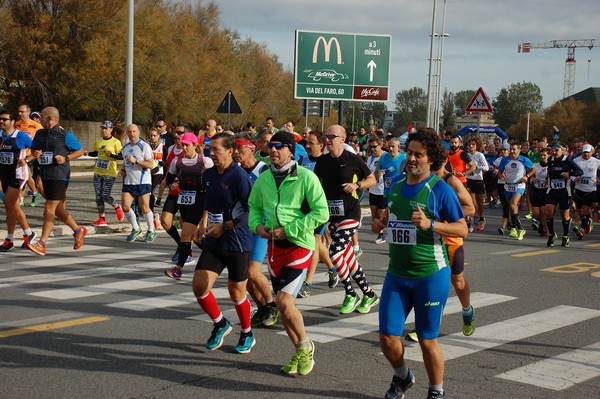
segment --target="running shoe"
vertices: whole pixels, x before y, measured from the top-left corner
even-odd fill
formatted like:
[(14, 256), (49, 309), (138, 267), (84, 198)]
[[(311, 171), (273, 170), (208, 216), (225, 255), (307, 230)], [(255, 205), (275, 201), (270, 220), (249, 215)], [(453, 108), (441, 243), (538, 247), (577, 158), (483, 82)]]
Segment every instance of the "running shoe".
[(499, 229), (497, 230), (500, 235), (505, 235), (506, 233), (506, 229), (503, 227), (499, 227), (501, 228), (497, 228)]
[(572, 227), (572, 231), (575, 233), (577, 233), (579, 231), (579, 227), (575, 225), (575, 226)]
[(176, 280), (180, 280), (182, 275), (182, 268), (178, 267), (180, 266), (176, 266), (172, 268), (165, 271), (164, 273), (166, 276)]
[(329, 288), (333, 288), (337, 286), (339, 282), (339, 278), (337, 273), (334, 269), (332, 270), (328, 270), (328, 286)]
[(37, 254), (37, 255), (44, 256), (46, 252), (46, 246), (39, 241), (35, 244), (29, 243), (26, 244), (26, 248), (31, 251)]
[(5, 239), (5, 240), (1, 246), (0, 244), (0, 252), (7, 252), (11, 251), (14, 247), (13, 241), (11, 240)]
[(29, 243), (33, 243), (33, 242), (37, 236), (35, 232), (32, 231), (32, 232), (29, 236), (25, 235), (23, 235), (23, 243), (21, 247), (21, 248), (26, 249), (26, 244)]
[(42, 194), (38, 192), (37, 194), (32, 194), (31, 197), (30, 207), (35, 207), (38, 203), (41, 198), (42, 198)]
[(136, 239), (142, 232), (141, 228), (137, 229), (139, 230), (132, 230), (132, 231), (128, 237), (127, 236), (126, 241), (131, 242), (135, 241)]
[(385, 399), (401, 399), (405, 397), (404, 393), (411, 387), (415, 384), (415, 378), (411, 370), (409, 368), (407, 377), (404, 380), (394, 374), (390, 387), (390, 388), (385, 395)]
[(153, 220), (153, 222), (155, 230), (156, 230), (160, 229), (161, 225), (160, 220), (158, 213), (154, 213)]
[(297, 295), (297, 298), (305, 298), (309, 297), (311, 292), (312, 286), (312, 284), (306, 281), (304, 281)]
[(223, 319), (225, 323), (223, 327), (219, 327), (215, 324), (210, 336), (206, 344), (206, 348), (209, 350), (215, 350), (221, 347), (224, 341), (224, 337), (230, 334), (232, 330), (232, 327), (230, 323), (227, 319)]
[(405, 336), (405, 340), (411, 342), (418, 342), (418, 336), (415, 330), (408, 332)]
[(549, 237), (546, 245), (549, 247), (553, 247), (557, 238), (557, 234), (556, 233), (552, 233)]
[(241, 333), (238, 345), (233, 348), (233, 352), (241, 354), (247, 354), (251, 352), (251, 349), (256, 345), (256, 340), (253, 333), (251, 331), (247, 333)]
[(194, 260), (192, 255), (188, 255), (188, 256), (185, 263), (186, 264), (192, 263), (193, 261)]
[(285, 374), (297, 374), (298, 372), (298, 357), (299, 355), (297, 351), (288, 363), (281, 367), (280, 371)]
[(383, 244), (387, 241), (386, 240), (383, 234), (379, 234), (375, 241), (376, 244)]
[(583, 229), (585, 234), (590, 234), (593, 228), (591, 220), (588, 225)]
[(298, 375), (305, 375), (309, 374), (312, 370), (315, 364), (314, 359), (315, 346), (313, 341), (309, 341), (309, 348), (297, 348), (296, 352), (298, 356), (297, 371)]
[(563, 236), (562, 239), (561, 246), (565, 247), (569, 247), (570, 245), (570, 237), (568, 236)]
[(576, 232), (576, 236), (578, 240), (582, 240), (585, 234), (585, 233), (584, 229), (579, 229), (577, 233)]
[(145, 237), (144, 242), (154, 242), (157, 235), (158, 234), (154, 231), (148, 231)]
[(93, 222), (92, 221), (92, 226), (100, 227), (101, 226), (106, 226), (108, 225), (105, 218), (99, 217), (99, 219)]
[(74, 243), (74, 249), (77, 250), (81, 248), (84, 242), (84, 237), (85, 237), (87, 233), (87, 229), (86, 228), (82, 226), (78, 226), (77, 230), (79, 230), (78, 232), (73, 234), (75, 242)]
[(470, 314), (465, 315), (463, 312), (463, 325), (462, 330), (464, 335), (467, 336), (471, 336), (475, 330), (474, 315), (474, 309), (471, 305), (471, 309)]
[(525, 218), (529, 220), (533, 218), (533, 216), (531, 212), (528, 212), (525, 216)]
[(536, 231), (538, 231), (540, 227), (541, 226), (539, 221), (535, 219), (532, 219), (532, 229)]
[(526, 232), (526, 230), (524, 229), (518, 229), (516, 239), (520, 241), (523, 240), (524, 236)]
[(473, 232), (473, 228), (472, 225), (473, 223), (471, 218), (470, 217), (467, 221), (468, 231), (469, 233)]
[(31, 190), (28, 190), (27, 193), (27, 195), (31, 196), (35, 193)]
[(361, 248), (359, 247), (358, 249), (354, 249), (355, 254), (355, 258), (358, 259), (362, 256), (363, 252)]
[(268, 315), (262, 323), (265, 327), (270, 327), (274, 326), (278, 322), (280, 315), (280, 313), (276, 306), (272, 306), (268, 305), (267, 307), (268, 313)]
[(486, 220), (481, 218), (477, 224), (477, 230), (480, 231), (484, 229), (486, 224)]
[(509, 237), (513, 238), (517, 238), (517, 229), (515, 228), (511, 228), (509, 233)]
[(356, 309), (356, 311), (360, 313), (365, 314), (370, 312), (371, 308), (379, 304), (379, 298), (374, 292), (372, 296), (366, 295), (364, 295), (360, 304)]
[(251, 318), (251, 326), (258, 326), (260, 325), (266, 320), (270, 317), (269, 309), (270, 308), (266, 305), (262, 306), (259, 306)]
[(348, 314), (354, 312), (359, 305), (361, 301), (361, 299), (357, 294), (351, 295), (353, 294), (346, 294), (343, 303), (342, 307), (340, 309), (339, 313), (342, 314)]
[(439, 391), (431, 389), (429, 389), (428, 392), (427, 399), (444, 399), (446, 398), (445, 393), (445, 391)]
[(177, 263), (179, 258), (179, 247), (177, 247), (177, 248), (171, 259), (171, 260), (173, 263)]
[(124, 220), (125, 216), (121, 206), (119, 205), (115, 208), (115, 212), (118, 220), (120, 222)]

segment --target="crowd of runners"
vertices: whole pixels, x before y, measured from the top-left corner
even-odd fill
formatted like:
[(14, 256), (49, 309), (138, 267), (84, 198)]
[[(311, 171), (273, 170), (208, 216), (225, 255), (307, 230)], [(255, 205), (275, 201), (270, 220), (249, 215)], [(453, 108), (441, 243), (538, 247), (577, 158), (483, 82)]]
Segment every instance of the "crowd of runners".
[[(8, 233), (0, 252), (12, 251), (17, 222), (23, 229), (23, 247), (43, 257), (56, 217), (73, 230), (75, 251), (82, 246), (88, 229), (73, 219), (66, 207), (71, 161), (83, 155), (95, 157), (93, 182), (98, 218), (90, 224), (97, 227), (107, 226), (106, 203), (112, 208), (118, 221), (126, 220), (132, 228), (125, 240), (153, 242), (160, 227), (174, 240), (173, 266), (164, 271), (166, 278), (178, 280), (193, 267), (192, 289), (200, 307), (215, 323), (205, 348), (216, 351), (233, 330), (232, 323), (223, 316), (212, 289), (223, 270), (228, 269), (228, 290), (240, 322), (240, 336), (234, 352), (248, 354), (257, 343), (252, 329), (259, 326), (271, 327), (281, 321), (294, 348), (291, 360), (280, 368), (283, 373), (306, 375), (314, 368), (315, 346), (306, 332), (302, 314), (296, 306), (296, 299), (309, 297), (318, 263), (324, 263), (330, 289), (342, 284), (345, 295), (340, 295), (339, 314), (368, 313), (379, 304), (380, 347), (395, 372), (385, 398), (401, 398), (416, 379), (403, 360), (404, 323), (411, 309), (415, 312), (415, 329), (404, 338), (420, 342), (429, 382), (428, 398), (444, 398), (444, 360), (436, 337), (451, 284), (455, 289), (462, 306), (462, 333), (468, 337), (475, 332), (475, 311), (470, 302), (470, 289), (464, 275), (463, 239), (471, 232), (487, 229), (486, 208), (502, 207), (502, 220), (497, 233), (522, 241), (527, 229), (521, 219), (521, 211), (549, 247), (561, 236), (561, 246), (568, 248), (572, 231), (579, 240), (590, 234), (600, 198), (598, 183), (600, 146), (580, 142), (571, 147), (541, 139), (522, 144), (497, 137), (486, 143), (478, 136), (464, 138), (423, 128), (408, 135), (406, 141), (373, 126), (349, 134), (343, 126), (333, 125), (322, 132), (306, 128), (297, 134), (293, 120), (276, 129), (273, 118), (267, 118), (262, 129), (249, 122), (239, 134), (228, 131), (211, 119), (199, 133), (183, 122), (169, 126), (165, 118), (158, 118), (145, 139), (135, 123), (122, 129), (105, 120), (93, 148), (84, 149), (73, 133), (61, 129), (59, 110), (48, 106), (37, 114), (23, 104), (16, 113), (0, 110), (0, 173)], [(374, 243), (389, 245), (389, 267), (381, 294), (374, 292), (361, 262), (358, 229), (361, 224), (363, 195), (370, 210)], [(40, 239), (28, 223), (23, 207), (26, 197), (33, 207), (44, 197), (44, 217)], [(111, 193), (118, 176), (123, 177), (120, 202)], [(562, 229), (553, 221), (559, 215)], [(262, 269), (266, 263), (270, 282)]]

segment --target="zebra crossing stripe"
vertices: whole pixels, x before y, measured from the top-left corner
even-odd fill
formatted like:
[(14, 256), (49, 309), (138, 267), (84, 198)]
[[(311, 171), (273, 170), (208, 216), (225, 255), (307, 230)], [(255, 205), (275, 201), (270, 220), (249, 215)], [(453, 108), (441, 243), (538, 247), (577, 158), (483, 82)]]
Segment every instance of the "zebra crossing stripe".
[(138, 273), (146, 270), (161, 269), (165, 268), (165, 262), (152, 262), (138, 265), (125, 267), (121, 266), (115, 266), (85, 269), (63, 272), (47, 273), (32, 275), (10, 277), (6, 278), (0, 278), (0, 288), (22, 285), (53, 283), (85, 278), (105, 276), (106, 275), (115, 275), (129, 273)]
[(44, 291), (29, 293), (29, 295), (51, 299), (62, 300), (67, 300), (88, 297), (96, 296), (123, 291), (131, 291), (159, 287), (173, 284), (173, 281), (163, 276), (144, 279), (120, 281), (86, 286)]
[[(112, 307), (144, 312), (147, 311), (185, 305), (195, 303), (197, 298), (190, 291), (189, 293), (170, 295), (119, 302), (106, 305)], [(336, 291), (330, 293), (317, 295), (302, 299), (297, 300), (298, 307), (302, 310), (309, 310), (326, 306), (337, 303), (342, 300), (343, 293)], [(226, 308), (230, 303), (228, 290), (224, 287), (214, 287), (212, 291), (218, 301), (226, 301), (219, 304), (222, 308)], [(328, 281), (327, 273), (318, 273), (314, 275), (313, 283), (318, 283)], [(223, 311), (224, 316), (234, 323), (237, 318), (234, 312), (230, 314), (227, 310)], [(205, 314), (204, 317), (200, 316), (195, 316), (189, 318), (191, 319), (207, 321), (213, 322)], [(191, 273), (184, 272), (182, 279), (191, 281)], [(227, 271), (221, 274), (221, 279), (217, 281), (222, 283)], [(266, 271), (266, 266), (263, 270)]]
[[(322, 343), (326, 343), (367, 333), (377, 331), (379, 327), (378, 312), (373, 312), (368, 314), (352, 317), (348, 317), (316, 325), (306, 327), (307, 334), (311, 340)], [(513, 300), (518, 298), (509, 296), (476, 292), (471, 294), (471, 301), (474, 307), (480, 308)], [(457, 297), (455, 296), (448, 299), (444, 315), (462, 312), (462, 308)], [(407, 318), (406, 323), (414, 323), (414, 315), (412, 311)], [(279, 332), (279, 334), (285, 334), (285, 332)]]
[[(40, 259), (36, 254), (34, 260), (21, 261), (9, 264), (4, 264), (0, 265), (0, 271), (14, 271), (16, 265), (21, 270), (35, 268), (63, 266), (67, 266), (85, 264), (92, 262), (98, 262), (104, 260), (108, 261), (113, 260), (136, 259), (163, 256), (167, 254), (165, 252), (147, 251), (130, 251), (121, 253), (114, 253), (96, 254), (85, 256), (60, 257), (54, 258), (48, 255)], [(112, 249), (105, 247), (96, 247), (107, 251), (112, 251)], [(72, 247), (70, 247), (72, 252)]]
[(600, 341), (593, 344), (568, 352), (528, 365), (497, 375), (496, 377), (548, 389), (559, 391), (570, 387), (576, 384), (596, 377), (600, 375)]
[[(571, 306), (561, 305), (552, 308), (491, 324), (483, 326), (477, 328), (473, 336), (467, 338), (460, 333), (440, 337), (439, 342), (442, 348), (445, 360), (451, 360), (508, 343), (551, 331), (594, 318), (600, 317), (600, 310), (596, 310)], [(420, 350), (405, 352), (405, 359), (422, 362), (422, 356)]]

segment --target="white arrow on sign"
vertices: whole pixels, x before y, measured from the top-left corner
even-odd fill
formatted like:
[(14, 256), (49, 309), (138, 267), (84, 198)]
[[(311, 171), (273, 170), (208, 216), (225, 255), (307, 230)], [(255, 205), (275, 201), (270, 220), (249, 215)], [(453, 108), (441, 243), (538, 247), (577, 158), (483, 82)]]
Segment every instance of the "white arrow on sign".
[(374, 81), (373, 80), (373, 72), (376, 67), (377, 67), (375, 62), (372, 60), (367, 64), (367, 68), (371, 69), (370, 70), (370, 82)]

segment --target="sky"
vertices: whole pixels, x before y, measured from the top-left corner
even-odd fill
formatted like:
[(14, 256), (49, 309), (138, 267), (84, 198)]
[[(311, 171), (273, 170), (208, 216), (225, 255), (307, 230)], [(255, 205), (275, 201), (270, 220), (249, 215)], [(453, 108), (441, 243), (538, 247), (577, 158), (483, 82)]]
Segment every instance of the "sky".
[[(563, 96), (566, 48), (533, 49), (527, 54), (517, 52), (518, 43), (545, 43), (553, 40), (596, 39), (594, 49), (580, 48), (575, 49), (576, 67), (574, 94), (589, 87), (600, 87), (600, 0), (446, 0), (445, 32), (447, 36), (443, 48), (442, 88), (455, 93), (462, 90), (476, 90), (481, 86), (491, 101), (501, 89), (520, 82), (532, 82), (540, 87), (544, 105), (548, 107)], [(393, 108), (394, 93), (414, 87), (420, 87), (427, 91), (430, 43), (434, 2), (430, 0), (252, 0), (218, 0), (222, 26), (239, 32), (241, 36), (266, 45), (287, 69), (293, 70), (295, 30), (368, 34), (384, 34), (392, 36), (388, 110)], [(443, 0), (437, 0), (436, 34), (442, 33)]]

